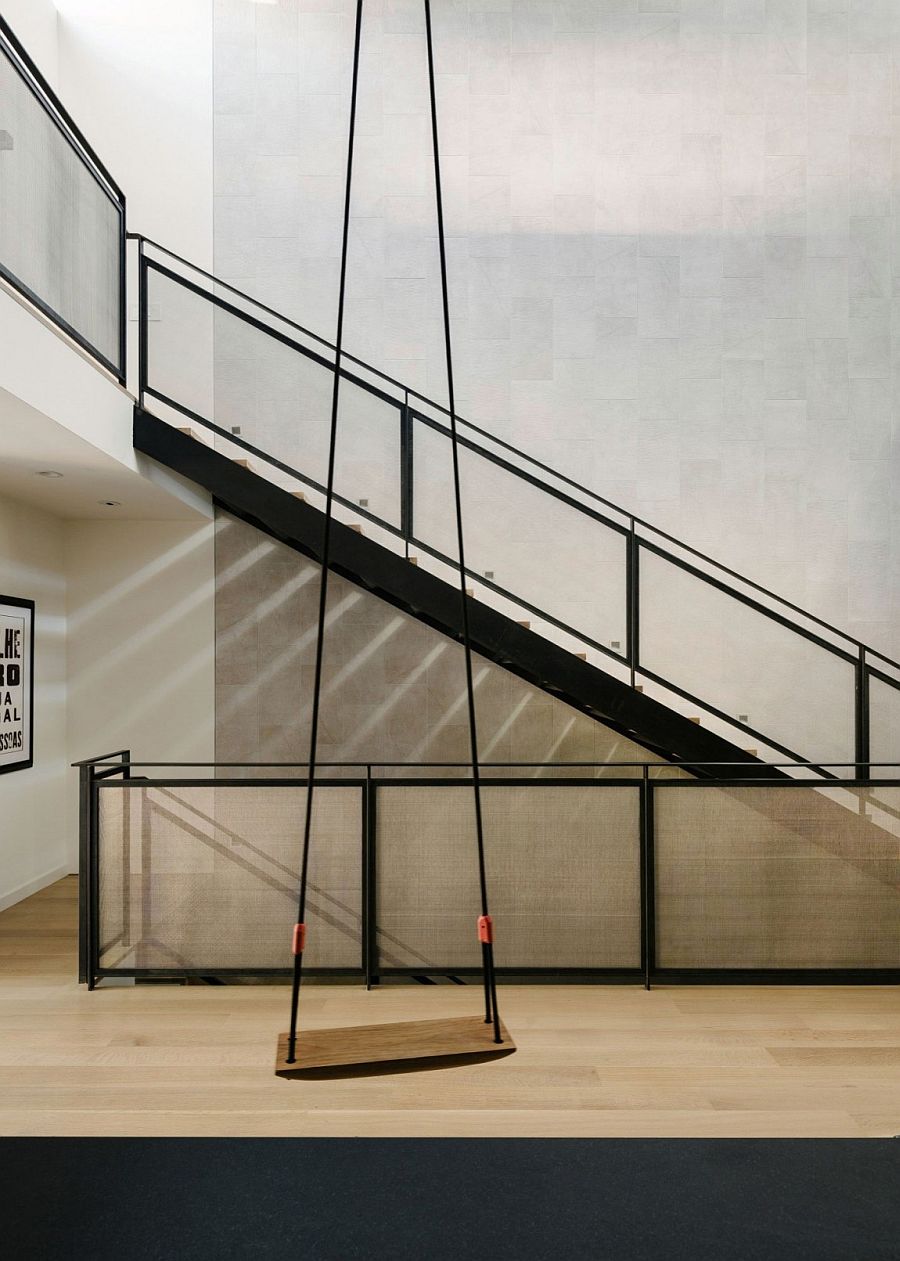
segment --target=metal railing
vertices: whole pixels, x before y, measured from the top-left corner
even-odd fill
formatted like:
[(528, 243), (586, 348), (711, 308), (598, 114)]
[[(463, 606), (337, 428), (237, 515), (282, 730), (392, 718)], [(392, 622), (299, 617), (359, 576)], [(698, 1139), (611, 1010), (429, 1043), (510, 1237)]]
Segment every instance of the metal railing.
[[(794, 776), (746, 781), (737, 765), (704, 765), (702, 779), (663, 763), (489, 763), (483, 766), (488, 852), (498, 931), (498, 966), (503, 977), (637, 983), (766, 981), (895, 983), (900, 980), (900, 777), (897, 764), (878, 769), (877, 777), (822, 781), (817, 768), (793, 766)], [(80, 979), (92, 987), (105, 977), (232, 978), (289, 975), (289, 929), (296, 886), (306, 767), (288, 763), (137, 763), (127, 751), (80, 762), (82, 847)], [(310, 923), (314, 975), (355, 977), (370, 986), (390, 977), (462, 981), (478, 971), (472, 948), (474, 858), (467, 763), (341, 763), (326, 763), (317, 781)]]
[[(604, 669), (691, 717), (701, 709), (710, 725), (735, 743), (757, 742), (759, 757), (803, 760), (813, 746), (832, 764), (851, 761), (861, 768), (894, 755), (900, 743), (900, 664), (479, 428), (460, 418), (462, 471), (473, 594), (518, 618), (533, 618), (532, 629), (575, 651), (585, 649)], [(325, 478), (317, 476), (317, 445), (324, 418), (316, 416), (316, 399), (333, 371), (332, 348), (323, 338), (146, 238), (139, 237), (141, 343), (140, 400), (201, 425), (221, 449), (258, 460), (273, 481), (323, 495)], [(443, 502), (448, 483), (449, 430), (445, 408), (353, 356), (346, 356), (352, 415), (342, 420), (344, 464), (338, 471), (336, 502), (347, 518), (374, 526), (377, 540), (444, 576), (457, 568)], [(552, 560), (540, 548), (552, 538)]]
[(126, 344), (126, 206), (124, 194), (7, 23), (0, 16), (0, 276), (123, 385), (125, 380)]

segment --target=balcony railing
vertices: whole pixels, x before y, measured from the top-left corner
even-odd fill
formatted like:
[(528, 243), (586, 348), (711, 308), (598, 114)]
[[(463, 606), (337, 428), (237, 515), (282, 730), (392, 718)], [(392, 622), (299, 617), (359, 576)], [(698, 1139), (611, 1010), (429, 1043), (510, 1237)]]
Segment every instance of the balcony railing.
[(0, 276), (120, 382), (124, 384), (126, 352), (125, 295), (126, 234), (125, 196), (6, 22), (0, 16)]
[[(900, 978), (900, 780), (897, 765), (877, 769), (877, 778), (823, 782), (809, 767), (793, 766), (794, 776), (748, 781), (727, 766), (707, 766), (701, 779), (662, 763), (489, 763), (482, 768), (485, 830), (500, 974), (508, 978), (621, 980), (634, 983), (749, 980), (897, 982)], [(80, 764), (82, 815), (82, 979), (92, 986), (105, 977), (230, 977), (288, 975), (306, 786), (304, 765), (141, 764), (123, 752)], [(308, 913), (310, 970), (326, 976), (351, 975), (370, 985), (391, 977), (463, 979), (477, 971), (475, 858), (469, 771), (465, 764), (339, 764), (324, 765), (317, 780)]]

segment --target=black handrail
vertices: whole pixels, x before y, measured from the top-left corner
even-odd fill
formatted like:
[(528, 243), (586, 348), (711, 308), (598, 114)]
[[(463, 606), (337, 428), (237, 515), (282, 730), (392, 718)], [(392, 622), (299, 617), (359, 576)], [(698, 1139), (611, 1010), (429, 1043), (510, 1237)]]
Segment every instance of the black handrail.
[[(114, 751), (78, 761), (71, 764), (72, 768), (78, 768), (83, 766), (100, 765), (121, 765), (129, 751), (124, 749)], [(122, 761), (113, 761), (113, 759), (121, 759)], [(128, 760), (130, 763), (130, 756)]]
[[(644, 768), (668, 771), (701, 768), (747, 769), (748, 762), (706, 761), (695, 760), (680, 762), (637, 760), (583, 761), (560, 760), (546, 761), (480, 761), (479, 766), (497, 769), (626, 768)], [(102, 755), (98, 757), (74, 762), (71, 767), (96, 766), (164, 767), (173, 768), (186, 767), (198, 769), (231, 768), (290, 768), (307, 769), (307, 762), (190, 761), (180, 760), (148, 761), (130, 760), (126, 763), (106, 759), (116, 755)], [(469, 769), (472, 764), (466, 761), (386, 761), (371, 759), (360, 761), (318, 761), (318, 767), (353, 769), (378, 768), (433, 769)], [(771, 769), (787, 769), (858, 768), (864, 765), (874, 768), (900, 769), (900, 762), (833, 762), (819, 761), (754, 762), (753, 766)], [(842, 788), (843, 781), (824, 783), (818, 779), (812, 782), (821, 787)]]

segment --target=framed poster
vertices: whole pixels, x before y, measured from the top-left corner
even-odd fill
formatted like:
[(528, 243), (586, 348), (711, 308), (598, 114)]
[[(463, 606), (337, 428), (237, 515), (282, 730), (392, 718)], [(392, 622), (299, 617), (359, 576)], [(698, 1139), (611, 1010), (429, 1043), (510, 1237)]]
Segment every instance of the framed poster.
[(33, 763), (34, 633), (34, 602), (0, 595), (0, 774), (30, 767)]

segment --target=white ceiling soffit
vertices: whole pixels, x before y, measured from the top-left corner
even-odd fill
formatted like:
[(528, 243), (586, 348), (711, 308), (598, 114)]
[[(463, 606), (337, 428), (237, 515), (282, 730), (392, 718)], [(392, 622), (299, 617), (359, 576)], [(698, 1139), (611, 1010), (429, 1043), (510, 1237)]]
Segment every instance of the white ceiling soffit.
[[(144, 477), (8, 392), (0, 388), (0, 495), (32, 505), (61, 518), (98, 519), (194, 520), (210, 514), (201, 491), (190, 497), (183, 483), (147, 460)], [(63, 474), (58, 478), (46, 478), (39, 474), (47, 470)], [(118, 504), (114, 508), (106, 506), (108, 500)]]

